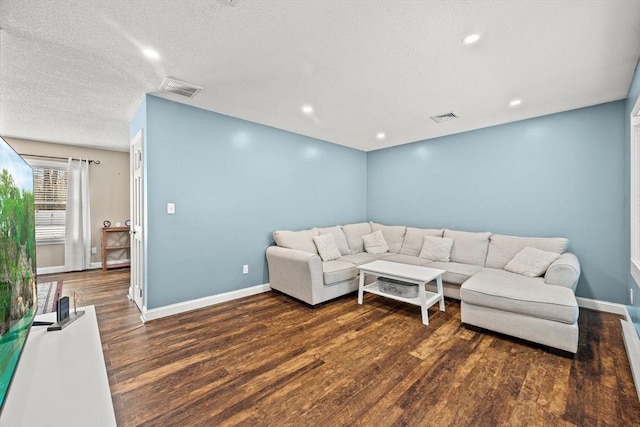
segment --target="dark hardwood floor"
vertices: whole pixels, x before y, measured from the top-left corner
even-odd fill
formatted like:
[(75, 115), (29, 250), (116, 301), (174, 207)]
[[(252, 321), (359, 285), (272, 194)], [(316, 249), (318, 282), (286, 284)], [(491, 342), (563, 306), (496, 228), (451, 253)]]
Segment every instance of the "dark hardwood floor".
[(430, 308), (430, 326), (421, 325), (419, 308), (369, 294), (361, 307), (353, 294), (313, 309), (282, 294), (270, 292), (143, 324), (133, 303), (128, 300), (129, 273), (128, 269), (41, 276), (39, 280), (63, 279), (65, 296), (72, 290), (82, 291), (83, 305), (95, 304), (118, 426), (203, 426), (238, 425), (347, 426), (492, 425), (589, 426), (595, 425), (640, 426), (640, 406), (626, 355), (618, 316), (580, 309), (580, 349), (573, 360), (554, 355), (532, 344), (467, 329), (460, 324), (460, 302), (447, 300), (445, 313)]

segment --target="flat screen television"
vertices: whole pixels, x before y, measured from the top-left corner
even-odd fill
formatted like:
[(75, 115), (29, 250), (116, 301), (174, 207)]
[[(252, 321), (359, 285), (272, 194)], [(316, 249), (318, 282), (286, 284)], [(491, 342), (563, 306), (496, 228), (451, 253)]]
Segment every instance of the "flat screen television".
[(37, 309), (35, 225), (35, 216), (33, 190), (33, 170), (11, 147), (4, 139), (0, 138), (0, 411), (3, 407)]

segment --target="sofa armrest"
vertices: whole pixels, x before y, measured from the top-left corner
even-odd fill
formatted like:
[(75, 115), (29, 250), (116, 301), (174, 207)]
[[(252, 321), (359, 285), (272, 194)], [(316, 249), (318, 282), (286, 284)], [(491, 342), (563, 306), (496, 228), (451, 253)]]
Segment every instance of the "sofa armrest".
[(581, 272), (580, 264), (578, 259), (573, 253), (564, 253), (555, 261), (550, 265), (544, 277), (545, 284), (561, 286), (572, 289), (574, 292)]
[(324, 284), (323, 279), (322, 261), (319, 255), (297, 250), (274, 246), (269, 246), (266, 251), (269, 274), (269, 281), (270, 287), (312, 305), (322, 302), (321, 296)]

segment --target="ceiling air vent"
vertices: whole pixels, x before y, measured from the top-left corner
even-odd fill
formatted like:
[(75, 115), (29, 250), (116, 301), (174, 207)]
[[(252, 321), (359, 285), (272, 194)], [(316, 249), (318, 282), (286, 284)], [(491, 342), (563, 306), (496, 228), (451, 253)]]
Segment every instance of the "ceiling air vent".
[(202, 89), (201, 87), (172, 78), (166, 77), (160, 86), (159, 90), (163, 92), (170, 92), (178, 95), (183, 96), (190, 98), (194, 98)]
[(435, 116), (431, 116), (430, 118), (434, 121), (438, 123), (439, 123), (452, 120), (459, 117), (452, 112), (444, 114)]

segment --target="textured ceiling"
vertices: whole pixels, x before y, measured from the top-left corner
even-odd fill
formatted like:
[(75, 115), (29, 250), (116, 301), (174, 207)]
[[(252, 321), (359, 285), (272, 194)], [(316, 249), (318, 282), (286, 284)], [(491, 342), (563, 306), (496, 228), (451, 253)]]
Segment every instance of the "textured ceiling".
[[(367, 151), (625, 98), (640, 51), (640, 1), (487, 1), (207, 0), (194, 1), (134, 0), (67, 0), (47, 1), (1, 0), (0, 13), (0, 135), (121, 150), (128, 150), (128, 121), (144, 93), (155, 93), (166, 75), (204, 87), (192, 101), (171, 94), (164, 97), (195, 106)], [(453, 111), (460, 118), (437, 125), (428, 117)], [(140, 53), (143, 47), (156, 48), (161, 58), (151, 61)], [(482, 35), (479, 43), (464, 46), (462, 39), (473, 32)], [(303, 103), (315, 107), (312, 116), (300, 113)], [(514, 109), (507, 104), (514, 98), (522, 98), (522, 104)], [(383, 142), (375, 138), (378, 131), (387, 134)]]

